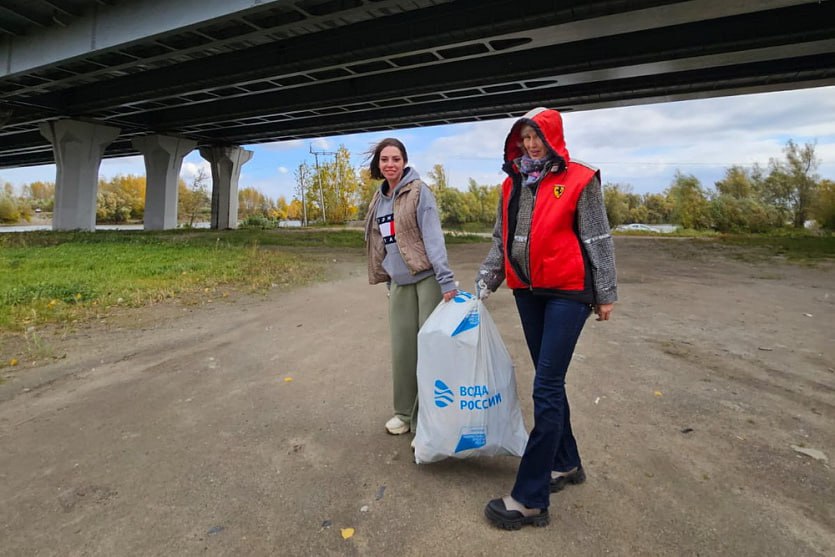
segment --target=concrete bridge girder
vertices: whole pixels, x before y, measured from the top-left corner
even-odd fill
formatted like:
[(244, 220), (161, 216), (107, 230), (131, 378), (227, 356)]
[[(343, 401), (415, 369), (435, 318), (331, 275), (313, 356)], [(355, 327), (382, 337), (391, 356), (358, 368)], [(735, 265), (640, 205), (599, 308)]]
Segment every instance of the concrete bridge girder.
[(51, 64), (57, 60), (72, 58), (139, 40), (145, 37), (158, 35), (174, 29), (193, 26), (209, 21), (243, 12), (254, 7), (261, 8), (279, 0), (201, 0), (198, 10), (194, 2), (172, 2), (168, 0), (142, 0), (144, 1), (97, 8), (94, 12), (67, 25), (56, 25), (40, 33), (22, 37), (0, 44), (0, 59), (5, 62), (0, 69), (0, 76), (11, 75)]
[[(148, 133), (187, 137), (203, 145), (236, 145), (344, 133), (511, 116), (539, 104), (573, 110), (641, 103), (646, 98), (679, 100), (712, 94), (716, 96), (833, 83), (833, 3), (804, 0), (639, 0), (627, 3), (609, 0), (559, 2), (498, 0), (353, 0), (339, 3), (319, 0), (203, 2), (198, 10), (194, 3), (124, 0), (101, 4), (61, 26), (32, 27), (28, 33), (0, 35), (0, 61), (7, 46), (5, 76), (0, 62), (0, 117), (9, 114), (0, 136), (0, 167), (48, 162), (51, 152), (38, 133), (38, 123), (68, 117), (118, 125), (124, 132), (105, 152), (105, 157), (135, 154), (131, 139)], [(366, 111), (373, 111), (376, 125), (366, 123)], [(459, 112), (459, 117), (443, 118), (437, 115)], [(59, 40), (72, 30), (73, 39)]]

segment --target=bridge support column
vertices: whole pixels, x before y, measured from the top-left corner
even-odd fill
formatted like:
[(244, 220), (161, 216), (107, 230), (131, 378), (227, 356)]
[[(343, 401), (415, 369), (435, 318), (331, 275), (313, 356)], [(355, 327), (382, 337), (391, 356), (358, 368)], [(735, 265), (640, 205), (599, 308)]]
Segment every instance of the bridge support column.
[(103, 153), (107, 146), (119, 136), (120, 128), (71, 120), (47, 121), (39, 125), (40, 133), (52, 143), (56, 165), (56, 179), (53, 230), (95, 230), (98, 173)]
[(132, 146), (143, 154), (146, 168), (146, 196), (144, 216), (144, 230), (164, 230), (176, 228), (177, 224), (178, 194), (178, 180), (184, 157), (196, 147), (196, 141), (160, 135), (149, 135), (132, 139)]
[(242, 166), (252, 158), (253, 152), (237, 146), (214, 146), (200, 148), (200, 155), (210, 163), (212, 175), (212, 214), (211, 229), (232, 229), (237, 228), (238, 194), (238, 183)]

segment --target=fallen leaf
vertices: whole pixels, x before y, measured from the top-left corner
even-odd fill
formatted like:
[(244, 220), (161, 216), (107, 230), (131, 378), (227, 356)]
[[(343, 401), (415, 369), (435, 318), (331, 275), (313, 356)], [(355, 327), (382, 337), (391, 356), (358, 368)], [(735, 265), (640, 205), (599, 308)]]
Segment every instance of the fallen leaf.
[(284, 382), (292, 382), (293, 380), (293, 378), (291, 377), (285, 377), (284, 380)]
[(663, 396), (662, 392), (658, 391), (654, 391), (654, 396), (659, 397)]
[(828, 458), (825, 453), (817, 449), (801, 447), (796, 445), (791, 445), (791, 448), (795, 451), (810, 457), (818, 461), (828, 462)]
[(341, 531), (342, 538), (347, 540), (353, 536), (355, 532), (354, 528), (343, 528), (339, 531)]
[(9, 363), (11, 367), (12, 366), (17, 366), (19, 362), (18, 363), (18, 359), (14, 358), (12, 358)]

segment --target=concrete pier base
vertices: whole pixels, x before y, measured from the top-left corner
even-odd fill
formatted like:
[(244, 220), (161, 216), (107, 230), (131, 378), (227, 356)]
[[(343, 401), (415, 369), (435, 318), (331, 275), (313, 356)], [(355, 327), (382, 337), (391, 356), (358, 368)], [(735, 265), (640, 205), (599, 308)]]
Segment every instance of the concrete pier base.
[(95, 230), (97, 188), (98, 184), (98, 173), (102, 156), (107, 146), (119, 136), (120, 128), (71, 120), (58, 120), (39, 124), (41, 134), (52, 143), (57, 170), (56, 177), (53, 230)]
[(196, 147), (196, 141), (161, 135), (149, 135), (132, 139), (133, 146), (143, 154), (146, 168), (146, 196), (144, 216), (144, 230), (164, 230), (176, 228), (177, 224), (178, 194), (178, 181), (184, 157)]
[(210, 163), (212, 175), (212, 214), (211, 229), (232, 229), (237, 228), (238, 191), (238, 183), (242, 166), (252, 158), (253, 152), (237, 146), (214, 146), (200, 148), (200, 155)]

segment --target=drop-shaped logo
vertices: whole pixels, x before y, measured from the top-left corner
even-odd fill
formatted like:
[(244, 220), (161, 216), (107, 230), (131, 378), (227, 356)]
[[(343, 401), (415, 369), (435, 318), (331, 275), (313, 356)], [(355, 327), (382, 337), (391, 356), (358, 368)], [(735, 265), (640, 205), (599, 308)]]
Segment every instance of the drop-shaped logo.
[(434, 400), (437, 407), (444, 408), (452, 403), (454, 399), (453, 391), (441, 380), (436, 380), (434, 384)]
[(465, 291), (459, 290), (457, 295), (453, 299), (454, 303), (464, 303), (474, 299), (474, 295), (470, 293)]
[(475, 308), (469, 312), (459, 324), (455, 330), (450, 334), (453, 337), (464, 332), (478, 327), (480, 321), (480, 317), (478, 312), (478, 308)]

